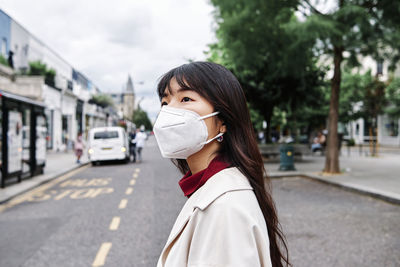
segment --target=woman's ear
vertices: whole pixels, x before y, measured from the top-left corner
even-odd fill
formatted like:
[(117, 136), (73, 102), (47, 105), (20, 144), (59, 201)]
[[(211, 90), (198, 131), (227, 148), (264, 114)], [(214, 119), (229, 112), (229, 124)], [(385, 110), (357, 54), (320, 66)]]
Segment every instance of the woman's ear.
[(219, 132), (221, 133), (225, 133), (226, 131), (226, 125), (223, 123), (220, 128)]

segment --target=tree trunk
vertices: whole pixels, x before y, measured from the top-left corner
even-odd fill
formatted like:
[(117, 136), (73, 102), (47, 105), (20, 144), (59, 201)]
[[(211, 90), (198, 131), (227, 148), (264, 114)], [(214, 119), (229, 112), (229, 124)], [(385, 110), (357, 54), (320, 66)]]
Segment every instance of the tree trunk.
[(340, 47), (334, 46), (334, 73), (331, 84), (331, 94), (328, 127), (327, 148), (324, 172), (331, 173), (340, 173), (339, 161), (338, 138), (338, 134), (337, 129), (339, 113), (339, 97), (340, 93), (341, 73), (342, 51), (344, 50)]

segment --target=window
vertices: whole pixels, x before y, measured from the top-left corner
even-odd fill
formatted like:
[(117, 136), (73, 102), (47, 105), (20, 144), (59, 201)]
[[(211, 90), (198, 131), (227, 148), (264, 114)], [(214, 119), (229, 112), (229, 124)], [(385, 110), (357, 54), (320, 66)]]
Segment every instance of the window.
[(399, 133), (399, 123), (398, 119), (392, 119), (387, 116), (384, 116), (383, 119), (383, 135), (386, 136), (393, 137), (397, 137)]
[(118, 131), (105, 131), (103, 132), (96, 132), (94, 135), (94, 139), (109, 139), (118, 138)]
[(383, 61), (377, 61), (377, 75), (382, 75), (383, 73)]

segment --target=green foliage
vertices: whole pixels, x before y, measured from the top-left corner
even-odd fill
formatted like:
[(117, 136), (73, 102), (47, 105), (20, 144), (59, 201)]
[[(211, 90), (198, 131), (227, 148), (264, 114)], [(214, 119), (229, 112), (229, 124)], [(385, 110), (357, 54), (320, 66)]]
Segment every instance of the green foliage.
[(297, 25), (296, 29), (302, 33), (300, 36), (303, 40), (313, 40), (317, 42), (315, 48), (322, 53), (333, 54), (333, 47), (339, 48), (342, 52), (347, 51), (350, 55), (344, 59), (350, 67), (359, 66), (358, 55), (371, 56), (376, 60), (386, 58), (393, 66), (399, 59), (398, 42), (400, 38), (400, 20), (398, 14), (400, 10), (400, 2), (387, 0), (375, 1), (362, 0), (360, 1), (338, 1), (338, 5), (333, 12), (321, 13), (307, 1), (299, 1), (304, 6), (308, 6), (311, 12), (304, 22)]
[[(303, 7), (307, 7), (309, 12), (305, 12), (305, 21), (297, 25), (298, 31), (305, 33), (299, 37), (306, 41), (314, 40), (314, 47), (317, 54), (327, 54), (333, 57), (334, 73), (331, 86), (332, 90), (328, 131), (335, 138), (328, 139), (327, 159), (324, 171), (336, 173), (340, 172), (337, 148), (337, 121), (339, 110), (340, 91), (341, 77), (341, 66), (343, 61), (351, 68), (359, 65), (359, 56), (370, 56), (376, 60), (388, 60), (392, 69), (400, 58), (400, 50), (398, 44), (400, 40), (400, 18), (399, 14), (400, 8), (400, 1), (384, 0), (362, 0), (352, 1), (338, 0), (336, 6), (326, 13), (322, 13), (307, 0), (300, 0), (299, 4)], [(375, 114), (380, 112), (383, 84), (374, 79), (366, 88), (366, 97), (364, 101), (365, 107), (372, 108), (372, 111), (366, 109), (363, 111)], [(371, 103), (372, 98), (380, 103)]]
[(250, 116), (254, 129), (258, 131), (263, 131), (263, 123), (264, 119), (262, 115), (256, 110), (254, 108), (253, 109), (249, 103), (248, 106), (250, 112)]
[[(377, 79), (377, 77), (372, 76), (370, 70), (363, 74), (359, 72), (352, 73), (350, 69), (346, 68), (344, 72), (341, 84), (342, 94), (340, 95), (339, 112), (339, 120), (344, 123), (355, 120), (359, 118), (365, 118), (370, 121), (378, 115), (384, 112), (395, 115), (396, 111), (400, 109), (396, 104), (400, 104), (400, 90), (395, 90), (400, 88), (400, 84), (398, 80), (393, 80), (389, 85)], [(396, 91), (398, 95), (396, 97)], [(389, 104), (389, 107), (385, 107)]]
[(396, 79), (391, 79), (391, 80), (385, 91), (385, 98), (388, 104), (384, 109), (385, 113), (386, 113), (392, 118), (397, 119), (395, 118), (400, 118), (400, 78), (394, 78)]
[(9, 66), (8, 62), (6, 58), (4, 58), (4, 56), (0, 54), (0, 64), (7, 66)]
[(91, 99), (90, 98), (89, 103), (94, 104), (95, 104), (104, 108), (108, 106), (114, 106), (114, 103), (112, 99), (109, 95), (103, 94), (95, 94), (97, 95), (93, 95)]
[(355, 140), (352, 138), (347, 141), (347, 146), (351, 147), (354, 146), (355, 146)]
[(216, 7), (215, 18), (218, 25), (216, 33), (219, 42), (211, 45), (208, 54), (210, 61), (222, 64), (231, 70), (238, 78), (242, 85), (251, 106), (259, 112), (267, 122), (269, 131), (275, 106), (282, 110), (291, 110), (294, 115), (296, 110), (307, 103), (308, 97), (315, 94), (320, 95), (316, 91), (324, 75), (323, 71), (316, 68), (314, 55), (312, 49), (313, 41), (302, 39), (294, 26), (298, 21), (294, 14), (297, 1), (258, 1), (254, 0), (248, 1), (240, 0), (236, 1), (218, 0), (211, 0), (212, 4)]
[(33, 75), (31, 76), (38, 75), (45, 76), (47, 69), (47, 68), (46, 64), (45, 64), (40, 61), (32, 61), (34, 62), (29, 62), (29, 70), (28, 75)]
[(339, 105), (339, 121), (345, 123), (355, 120), (363, 116), (363, 109), (365, 97), (366, 88), (373, 80), (370, 70), (364, 74), (359, 73), (361, 72), (352, 73), (350, 68), (345, 68), (342, 76), (341, 87), (341, 91)]
[(146, 130), (152, 130), (152, 124), (148, 116), (146, 111), (142, 110), (139, 105), (137, 110), (134, 111), (132, 119), (132, 122), (135, 123), (136, 127), (141, 127), (139, 126), (144, 125)]
[(377, 118), (378, 115), (383, 113), (384, 108), (386, 105), (385, 92), (385, 88), (386, 86), (384, 82), (380, 81), (376, 78), (373, 79), (373, 80), (368, 83), (365, 89), (365, 91), (363, 110), (366, 115), (371, 118)]
[(34, 62), (29, 62), (29, 68), (28, 75), (35, 76), (39, 76), (37, 75), (44, 76), (45, 78), (45, 83), (50, 86), (54, 87), (55, 85), (55, 81), (56, 71), (53, 69), (48, 69), (46, 64), (41, 62), (42, 61), (32, 61)]

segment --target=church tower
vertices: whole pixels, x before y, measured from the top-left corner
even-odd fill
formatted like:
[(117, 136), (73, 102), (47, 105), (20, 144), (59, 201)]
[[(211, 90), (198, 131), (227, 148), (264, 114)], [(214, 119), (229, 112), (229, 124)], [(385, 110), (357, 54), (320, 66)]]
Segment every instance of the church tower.
[(133, 115), (134, 109), (134, 103), (135, 99), (134, 88), (131, 76), (129, 75), (128, 74), (128, 79), (124, 92), (122, 93), (123, 97), (123, 117), (126, 119), (131, 120)]

